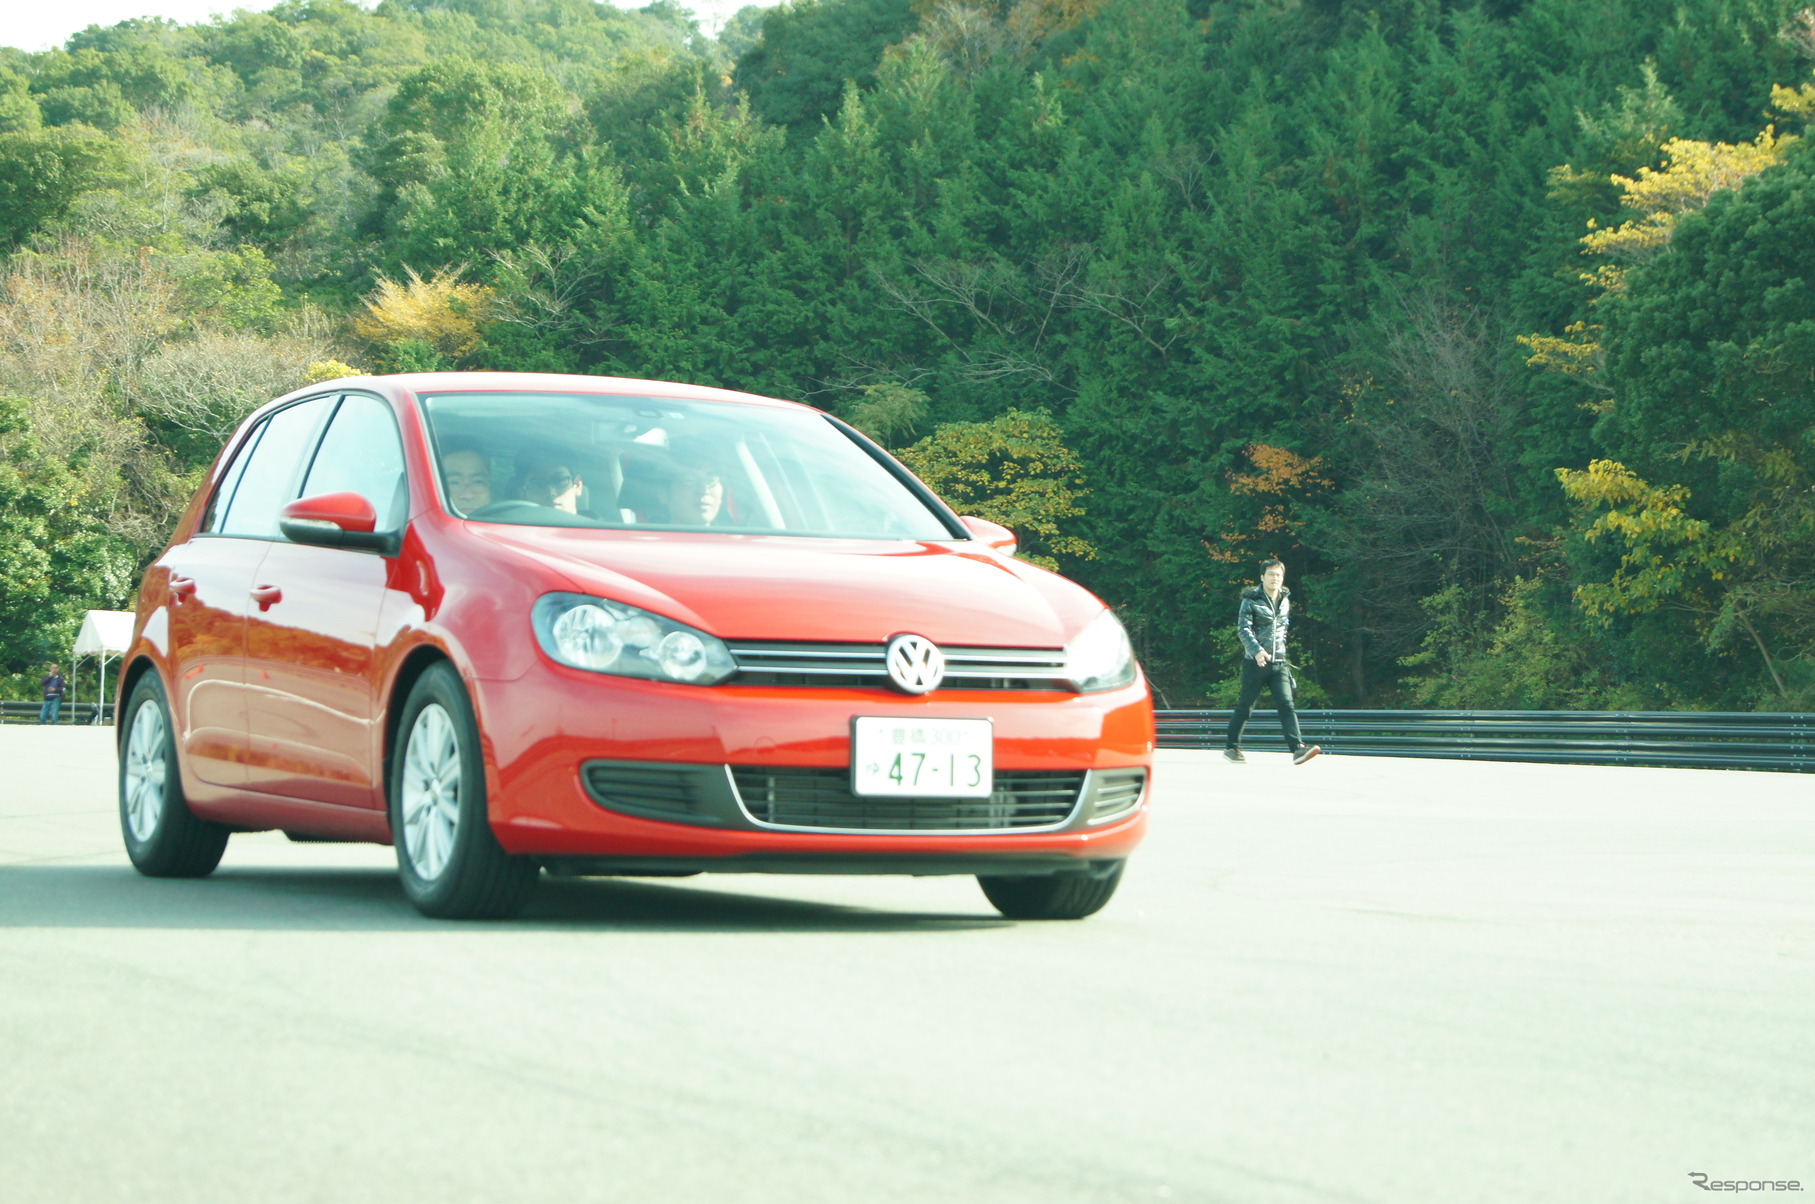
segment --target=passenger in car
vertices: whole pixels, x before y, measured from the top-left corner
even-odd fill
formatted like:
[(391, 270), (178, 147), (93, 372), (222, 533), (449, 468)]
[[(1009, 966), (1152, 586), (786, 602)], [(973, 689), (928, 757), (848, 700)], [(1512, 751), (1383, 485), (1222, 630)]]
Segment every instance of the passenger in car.
[(725, 489), (721, 475), (716, 468), (704, 460), (684, 459), (676, 462), (671, 473), (660, 481), (657, 491), (667, 522), (674, 525), (693, 526), (712, 526), (720, 517), (724, 507)]
[(447, 497), (451, 505), (462, 514), (469, 514), (492, 503), (491, 475), (487, 458), (477, 443), (466, 439), (453, 438), (441, 442), (440, 465)]

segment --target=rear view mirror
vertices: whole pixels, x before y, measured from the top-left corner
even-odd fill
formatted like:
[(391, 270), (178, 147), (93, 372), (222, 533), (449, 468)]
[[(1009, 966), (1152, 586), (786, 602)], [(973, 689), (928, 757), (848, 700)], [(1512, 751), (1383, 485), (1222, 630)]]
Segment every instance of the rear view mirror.
[(1011, 529), (991, 521), (968, 515), (960, 517), (960, 521), (970, 532), (973, 538), (983, 542), (1006, 555), (1012, 555), (1016, 552), (1018, 544), (1017, 537)]
[(279, 526), (285, 536), (296, 543), (319, 546), (352, 548), (379, 551), (386, 554), (394, 554), (400, 543), (400, 532), (376, 532), (377, 516), (371, 502), (356, 492), (341, 492), (299, 499), (284, 506), (279, 513)]

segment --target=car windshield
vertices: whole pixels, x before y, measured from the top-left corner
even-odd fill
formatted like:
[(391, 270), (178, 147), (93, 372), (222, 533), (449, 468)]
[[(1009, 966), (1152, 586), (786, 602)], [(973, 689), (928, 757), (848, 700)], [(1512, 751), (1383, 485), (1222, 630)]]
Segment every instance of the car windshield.
[(896, 475), (824, 417), (811, 411), (747, 404), (588, 394), (470, 392), (430, 394), (422, 399), (448, 509), (467, 519), (522, 525), (624, 529), (698, 530), (847, 538), (942, 540), (964, 537)]

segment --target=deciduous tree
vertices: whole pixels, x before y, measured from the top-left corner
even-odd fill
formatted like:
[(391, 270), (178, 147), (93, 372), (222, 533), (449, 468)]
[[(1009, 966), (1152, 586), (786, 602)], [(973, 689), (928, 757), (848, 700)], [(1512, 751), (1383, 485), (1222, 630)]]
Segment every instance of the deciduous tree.
[(990, 421), (943, 424), (931, 435), (899, 453), (902, 460), (932, 488), (959, 510), (1008, 526), (1018, 534), (1021, 557), (1050, 568), (1058, 568), (1057, 555), (1073, 560), (1094, 558), (1095, 549), (1077, 536), (1065, 533), (1070, 521), (1083, 513), (1084, 490), (1077, 459), (1065, 446), (1061, 429), (1047, 413), (1012, 410)]

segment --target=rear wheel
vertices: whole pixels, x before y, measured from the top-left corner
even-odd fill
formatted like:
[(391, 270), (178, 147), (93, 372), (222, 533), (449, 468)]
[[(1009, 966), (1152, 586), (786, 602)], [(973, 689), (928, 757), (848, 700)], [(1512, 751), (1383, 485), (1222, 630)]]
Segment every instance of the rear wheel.
[(193, 816), (183, 795), (174, 737), (164, 690), (155, 673), (147, 673), (135, 684), (125, 712), (125, 735), (119, 761), (119, 808), (124, 841), (130, 860), (140, 873), (154, 877), (206, 877), (220, 864), (231, 829)]
[(978, 881), (986, 897), (1005, 916), (1012, 919), (1041, 920), (1073, 920), (1092, 915), (1106, 905), (1118, 886), (1125, 863), (1118, 861), (1106, 867), (1094, 867), (1090, 872), (1035, 876), (979, 876)]
[(424, 671), (408, 697), (399, 724), (400, 741), (392, 766), (389, 796), (391, 825), (403, 889), (414, 906), (425, 915), (440, 918), (475, 919), (506, 918), (519, 912), (537, 881), (539, 867), (531, 860), (506, 854), (491, 831), (478, 729), (470, 701), (454, 669), (443, 662)]

